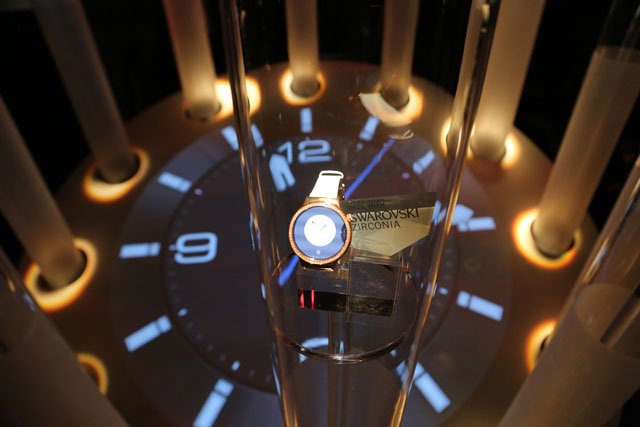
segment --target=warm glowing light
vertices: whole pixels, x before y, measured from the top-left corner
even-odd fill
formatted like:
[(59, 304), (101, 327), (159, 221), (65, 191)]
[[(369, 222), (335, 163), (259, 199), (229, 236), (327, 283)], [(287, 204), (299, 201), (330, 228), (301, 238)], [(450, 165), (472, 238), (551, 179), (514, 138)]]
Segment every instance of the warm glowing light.
[[(447, 141), (447, 137), (450, 129), (452, 119), (449, 116), (444, 122), (441, 128), (440, 133), (440, 146), (444, 156), (446, 156), (448, 151)], [(468, 148), (466, 156), (467, 160), (472, 158), (472, 152)]]
[(7, 280), (7, 284), (11, 292), (15, 293), (16, 292), (16, 288), (14, 284), (11, 279), (12, 278), (7, 277), (6, 280)]
[(574, 236), (574, 245), (567, 251), (556, 258), (551, 258), (540, 252), (536, 245), (531, 232), (531, 226), (537, 217), (538, 209), (530, 209), (519, 214), (514, 221), (512, 228), (512, 235), (516, 247), (519, 253), (529, 262), (543, 269), (554, 270), (564, 268), (573, 262), (576, 256), (579, 246), (580, 248), (582, 237), (580, 231), (577, 231)]
[(77, 353), (77, 360), (88, 373), (89, 375), (96, 384), (101, 394), (106, 395), (108, 390), (108, 377), (105, 365), (101, 360), (94, 355), (87, 353)]
[(409, 119), (414, 120), (419, 117), (422, 113), (424, 102), (424, 98), (423, 93), (412, 85), (410, 85), (408, 90), (409, 96), (409, 100), (406, 105), (397, 110), (404, 115)]
[[(230, 84), (228, 79), (217, 79), (215, 85), (215, 89), (220, 105), (220, 109), (212, 120), (217, 121), (229, 117), (233, 112), (233, 104)], [(249, 97), (250, 110), (250, 114), (255, 113), (260, 108), (261, 102), (261, 91), (258, 83), (253, 77), (246, 77), (245, 81), (246, 83), (247, 96)]]
[(520, 142), (516, 136), (513, 133), (509, 133), (505, 141), (505, 152), (500, 161), (500, 164), (503, 169), (508, 169), (512, 167), (519, 159), (521, 154)]
[(440, 133), (440, 145), (444, 156), (446, 156), (448, 150), (447, 149), (447, 138), (448, 134), (451, 124), (451, 117), (448, 117), (444, 122), (441, 128)]
[(396, 109), (387, 103), (379, 92), (375, 92), (371, 93), (362, 93), (359, 95), (361, 103), (371, 116), (375, 117), (388, 126), (395, 127), (405, 126), (411, 123), (411, 120), (406, 115), (401, 113)]
[(318, 91), (313, 95), (309, 97), (304, 97), (296, 94), (292, 89), (293, 75), (290, 69), (287, 69), (281, 76), (279, 81), (280, 91), (282, 96), (287, 103), (291, 105), (301, 106), (302, 105), (308, 105), (313, 103), (320, 99), (326, 90), (326, 81), (324, 75), (319, 71), (317, 75), (317, 79), (319, 86)]
[(396, 127), (405, 126), (409, 124), (421, 114), (423, 106), (423, 94), (412, 86), (410, 86), (408, 91), (409, 93), (409, 100), (404, 107), (397, 109), (388, 104), (379, 92), (367, 93), (363, 93), (359, 94), (360, 101), (369, 114), (375, 117), (390, 127)]
[(25, 274), (24, 281), (27, 288), (42, 310), (46, 312), (53, 312), (61, 310), (67, 307), (77, 300), (88, 286), (94, 276), (97, 266), (97, 252), (94, 246), (88, 241), (77, 237), (74, 241), (75, 246), (83, 252), (86, 258), (86, 262), (84, 270), (78, 278), (68, 285), (57, 289), (44, 289), (38, 284), (40, 276), (40, 267), (34, 263), (30, 265)]
[(539, 323), (532, 329), (527, 338), (525, 353), (525, 361), (528, 372), (530, 372), (534, 369), (541, 351), (543, 343), (553, 332), (556, 326), (556, 319), (549, 319)]
[[(500, 161), (500, 165), (502, 169), (509, 169), (515, 165), (519, 159), (521, 154), (520, 142), (516, 136), (512, 133), (509, 133), (505, 141), (505, 152)], [(447, 137), (451, 124), (451, 117), (448, 117), (443, 124), (440, 131), (440, 146), (445, 157), (447, 153)], [(467, 159), (473, 159), (473, 152), (470, 148), (467, 152)]]
[(125, 182), (119, 183), (110, 183), (102, 179), (98, 176), (95, 163), (90, 166), (86, 172), (83, 181), (83, 191), (86, 197), (93, 201), (100, 203), (109, 203), (120, 199), (127, 195), (144, 177), (148, 173), (150, 162), (148, 154), (140, 148), (132, 147), (133, 150), (138, 160), (138, 168), (135, 174)]

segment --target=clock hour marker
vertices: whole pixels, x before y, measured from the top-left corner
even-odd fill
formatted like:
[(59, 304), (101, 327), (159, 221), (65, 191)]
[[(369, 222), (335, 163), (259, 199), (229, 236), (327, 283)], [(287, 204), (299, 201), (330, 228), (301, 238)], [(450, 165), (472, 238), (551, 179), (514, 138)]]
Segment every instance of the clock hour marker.
[(460, 232), (477, 231), (493, 230), (497, 228), (494, 219), (491, 217), (479, 217), (477, 218), (473, 218), (468, 221), (463, 223), (457, 224), (458, 229)]
[(158, 179), (159, 183), (165, 186), (180, 192), (185, 193), (192, 185), (191, 181), (189, 181), (176, 175), (169, 172), (163, 172)]
[(184, 317), (187, 313), (188, 315), (188, 310), (185, 308), (183, 308), (178, 311), (178, 316), (180, 317)]
[(193, 423), (193, 427), (209, 427), (213, 426), (222, 409), (233, 389), (233, 385), (227, 381), (220, 379), (215, 385), (213, 390), (209, 395)]
[(429, 150), (427, 153), (418, 159), (413, 163), (413, 171), (417, 174), (419, 174), (426, 170), (435, 158), (433, 151)]
[[(310, 338), (306, 340), (302, 343), (302, 347), (311, 349), (316, 348), (324, 347), (328, 346), (329, 342), (328, 337), (313, 337), (315, 338)], [(299, 354), (298, 359), (301, 364), (303, 362), (308, 358), (302, 354)]]
[(138, 330), (125, 338), (125, 345), (128, 351), (132, 352), (143, 346), (171, 329), (171, 324), (167, 316), (161, 316), (161, 317)]
[(236, 132), (233, 126), (227, 126), (221, 130), (221, 133), (224, 138), (228, 143), (233, 150), (236, 151), (238, 150), (238, 141)]
[(379, 123), (379, 119), (373, 116), (370, 116), (364, 126), (359, 135), (359, 139), (366, 141), (371, 141), (374, 135), (376, 130)]
[[(222, 129), (221, 132), (222, 135), (229, 145), (234, 151), (238, 151), (238, 139), (236, 131), (233, 126), (229, 125)], [(252, 123), (252, 133), (256, 147), (260, 148), (264, 144), (264, 140), (260, 131), (256, 125)]]
[(310, 338), (306, 340), (302, 343), (302, 346), (308, 348), (317, 348), (321, 347), (328, 346), (329, 342), (329, 341), (328, 337), (313, 337), (315, 338)]
[(296, 181), (291, 171), (289, 164), (284, 156), (277, 154), (273, 154), (270, 159), (269, 164), (270, 171), (276, 187), (277, 191), (281, 192), (294, 185), (295, 185)]
[(239, 363), (241, 362), (237, 360), (235, 361), (234, 361), (231, 367), (231, 368), (233, 371), (237, 371), (239, 368), (241, 363)]
[(414, 379), (414, 384), (421, 393), (437, 413), (441, 413), (450, 405), (451, 401), (440, 387), (428, 373), (424, 369), (421, 364), (417, 364)]
[(502, 319), (503, 313), (503, 307), (499, 305), (475, 295), (472, 295), (462, 290), (458, 295), (457, 300), (457, 304), (461, 307), (466, 308), (474, 312), (494, 320), (499, 321)]
[(309, 108), (304, 108), (300, 110), (300, 124), (301, 132), (306, 133), (311, 133), (313, 130), (313, 123), (312, 110)]
[(119, 258), (123, 259), (136, 258), (152, 257), (158, 255), (161, 247), (159, 242), (151, 242), (147, 243), (136, 243), (126, 244), (121, 247), (119, 254)]
[[(452, 220), (452, 226), (456, 226), (459, 232), (468, 232), (492, 230), (496, 229), (496, 224), (494, 218), (489, 216), (479, 217), (473, 218), (474, 211), (463, 204), (459, 203), (455, 208)], [(442, 221), (445, 217), (446, 211), (440, 209), (440, 202), (437, 200), (434, 208), (434, 221), (436, 224)]]
[(261, 133), (257, 126), (253, 123), (251, 127), (255, 145), (258, 148), (262, 147), (264, 143), (264, 141)]

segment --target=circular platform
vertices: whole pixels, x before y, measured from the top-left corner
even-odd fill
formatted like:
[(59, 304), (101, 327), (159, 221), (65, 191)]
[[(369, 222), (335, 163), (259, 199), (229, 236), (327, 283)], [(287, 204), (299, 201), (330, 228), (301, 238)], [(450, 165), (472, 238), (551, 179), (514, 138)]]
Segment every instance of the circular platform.
[[(72, 304), (49, 314), (77, 352), (90, 353), (103, 362), (109, 385), (107, 394), (128, 421), (135, 425), (193, 425), (197, 419), (204, 425), (281, 425), (280, 411), (271, 372), (260, 285), (251, 248), (248, 207), (245, 203), (232, 118), (228, 116), (206, 123), (189, 120), (182, 111), (179, 93), (154, 105), (127, 123), (132, 143), (148, 157), (148, 169), (137, 185), (115, 198), (90, 197), (82, 186), (91, 164), (88, 160), (70, 178), (57, 197), (74, 233), (94, 245), (98, 255), (93, 279)], [(518, 238), (517, 219), (537, 205), (552, 165), (525, 135), (514, 129), (508, 141), (508, 154), (499, 165), (468, 158), (451, 236), (413, 388), (405, 413), (405, 425), (443, 424), (496, 425), (529, 371), (528, 340), (537, 328), (556, 317), (596, 235), (589, 219), (580, 230), (581, 242), (569, 260), (539, 263)], [(312, 104), (300, 105), (288, 101), (279, 83), (286, 70), (281, 64), (251, 74), (255, 84), (252, 104), (257, 112), (254, 133), (265, 156), (281, 155), (294, 179), (284, 183), (293, 211), (309, 189), (304, 185), (322, 166), (341, 161), (341, 151), (358, 152), (357, 162), (365, 165), (387, 140), (382, 128), (369, 124), (370, 115), (349, 96), (374, 89), (378, 69), (368, 64), (322, 63), (326, 89)], [(361, 196), (373, 195), (380, 188), (405, 192), (427, 188), (431, 158), (442, 158), (442, 136), (448, 125), (451, 97), (439, 88), (416, 78), (413, 88), (422, 100), (413, 125), (416, 136), (411, 142), (393, 147), (387, 155), (393, 177), (371, 175), (371, 185), (363, 190)], [(199, 258), (181, 257), (194, 243), (200, 246)], [(311, 130), (302, 120), (301, 109), (308, 109), (313, 125)], [(317, 163), (302, 162), (301, 152), (316, 157)], [(267, 120), (270, 110), (278, 113), (271, 118), (277, 126)]]

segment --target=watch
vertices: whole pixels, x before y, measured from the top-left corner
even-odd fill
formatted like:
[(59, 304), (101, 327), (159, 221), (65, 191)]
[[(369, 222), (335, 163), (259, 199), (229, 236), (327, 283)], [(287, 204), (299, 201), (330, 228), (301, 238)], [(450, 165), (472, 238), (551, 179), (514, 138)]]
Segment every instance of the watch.
[(311, 192), (301, 207), (292, 217), (289, 229), (289, 240), (294, 253), (303, 261), (314, 266), (329, 266), (337, 261), (347, 250), (351, 242), (352, 233), (351, 222), (348, 216), (341, 210), (340, 203), (344, 192), (343, 173), (339, 171), (325, 170), (320, 172), (317, 180)]

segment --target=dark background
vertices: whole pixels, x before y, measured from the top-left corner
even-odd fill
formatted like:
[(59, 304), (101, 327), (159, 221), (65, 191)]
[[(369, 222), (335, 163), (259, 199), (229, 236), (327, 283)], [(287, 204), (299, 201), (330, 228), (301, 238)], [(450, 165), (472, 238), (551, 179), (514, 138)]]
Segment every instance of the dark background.
[[(0, 92), (53, 193), (63, 184), (72, 171), (89, 153), (54, 64), (32, 12), (20, 6), (21, 1), (0, 2)], [(577, 2), (573, 0), (549, 0), (546, 6), (516, 120), (516, 126), (532, 139), (552, 160), (556, 155), (593, 50), (611, 5), (610, 1)], [(83, 0), (85, 9), (121, 114), (127, 120), (164, 97), (180, 89), (160, 0)], [(469, 1), (441, 0), (421, 3), (414, 63), (414, 72), (435, 82), (454, 94), (464, 39)], [(382, 30), (382, 0), (318, 1), (321, 57), (325, 59), (354, 59), (375, 63), (379, 62)], [(247, 30), (243, 35), (248, 46), (247, 69), (267, 63), (286, 60), (284, 13), (283, 1), (245, 1)], [(637, 103), (617, 146), (589, 210), (597, 226), (602, 226), (640, 150), (639, 110)], [(209, 21), (212, 48), (218, 74), (223, 74), (225, 70), (217, 3), (205, 0)], [(20, 257), (21, 248), (7, 224), (0, 217), (0, 244), (15, 261)]]
[[(55, 192), (71, 172), (89, 153), (54, 64), (31, 10), (10, 7), (0, 8), (0, 50), (3, 60), (0, 69), (0, 92), (51, 189)], [(516, 126), (532, 139), (552, 160), (556, 155), (585, 72), (611, 3), (607, 1), (590, 2), (577, 13), (575, 0), (555, 0), (547, 2), (516, 120)], [(84, 0), (84, 6), (121, 114), (127, 120), (164, 97), (180, 89), (165, 20), (160, 0)], [(421, 4), (414, 63), (414, 72), (439, 84), (454, 94), (463, 44), (469, 1), (425, 1)], [(357, 59), (368, 62), (379, 63), (382, 31), (382, 0), (323, 1), (319, 2), (320, 51), (324, 59)], [(247, 68), (287, 59), (283, 1), (245, 1), (247, 30), (243, 34), (248, 46)], [(640, 149), (638, 103), (617, 146), (590, 208), (590, 213), (598, 227), (602, 226)], [(225, 72), (217, 3), (205, 0), (209, 21), (212, 48), (218, 74)], [(14, 260), (22, 250), (7, 225), (0, 219), (1, 244)]]

